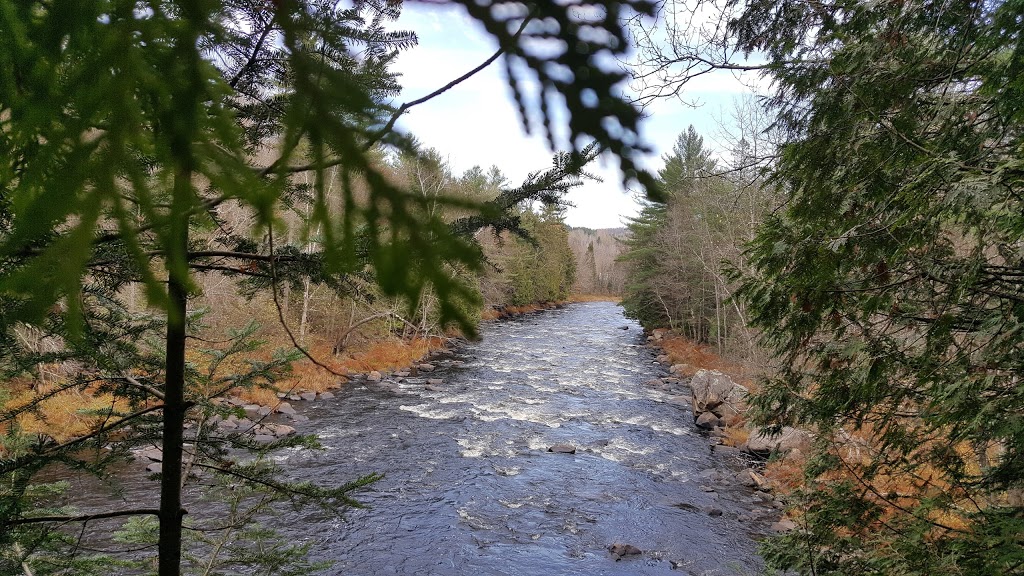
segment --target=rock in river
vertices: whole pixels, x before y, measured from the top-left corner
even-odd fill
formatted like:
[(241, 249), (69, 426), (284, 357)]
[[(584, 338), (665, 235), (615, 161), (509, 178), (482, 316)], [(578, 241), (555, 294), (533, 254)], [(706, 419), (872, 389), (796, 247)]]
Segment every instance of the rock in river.
[(618, 560), (625, 556), (633, 556), (642, 554), (642, 550), (631, 544), (626, 544), (616, 543), (608, 546), (608, 550), (616, 560)]
[(556, 444), (549, 447), (548, 452), (570, 454), (575, 454), (576, 450), (576, 446), (565, 444)]

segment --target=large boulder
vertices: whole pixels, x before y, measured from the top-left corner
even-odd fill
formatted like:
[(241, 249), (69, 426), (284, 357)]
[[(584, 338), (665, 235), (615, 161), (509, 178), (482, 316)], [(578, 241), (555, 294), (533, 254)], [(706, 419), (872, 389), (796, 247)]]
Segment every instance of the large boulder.
[(701, 369), (690, 379), (690, 386), (693, 397), (693, 406), (695, 413), (712, 412), (719, 417), (728, 417), (736, 415), (742, 409), (744, 400), (747, 394), (747, 389), (736, 383), (728, 376), (718, 371)]
[(719, 418), (711, 412), (703, 412), (696, 419), (696, 426), (702, 429), (711, 430), (720, 424)]
[(787, 426), (783, 428), (779, 435), (771, 435), (763, 430), (756, 430), (752, 432), (744, 446), (744, 451), (758, 455), (767, 455), (774, 452), (787, 453), (793, 450), (804, 449), (808, 446), (811, 440), (811, 436), (808, 432)]

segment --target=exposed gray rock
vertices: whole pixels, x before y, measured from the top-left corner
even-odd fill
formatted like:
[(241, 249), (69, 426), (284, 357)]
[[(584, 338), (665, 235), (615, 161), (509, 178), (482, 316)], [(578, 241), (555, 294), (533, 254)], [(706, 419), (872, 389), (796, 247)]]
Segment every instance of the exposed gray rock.
[(735, 477), (736, 482), (747, 487), (756, 488), (762, 485), (766, 482), (759, 474), (750, 469), (745, 469), (736, 474)]
[(712, 508), (707, 509), (707, 514), (710, 516), (715, 517), (719, 517), (723, 515), (723, 511), (721, 509), (712, 507)]
[(295, 434), (296, 432), (295, 428), (289, 425), (274, 423), (273, 423), (263, 425), (263, 429), (269, 434), (279, 437), (289, 436)]
[(685, 375), (693, 372), (693, 368), (691, 365), (684, 363), (679, 363), (671, 366), (669, 370), (673, 374), (677, 376)]
[(762, 430), (758, 430), (751, 434), (744, 446), (744, 451), (758, 455), (767, 455), (773, 452), (785, 453), (795, 449), (807, 448), (811, 440), (811, 435), (807, 432), (790, 427), (784, 427), (779, 435), (775, 436), (769, 435)]
[(317, 396), (315, 392), (304, 392), (299, 395), (302, 400), (307, 401), (311, 401), (315, 400)]
[(333, 399), (335, 396), (333, 393), (326, 391), (319, 393), (318, 397), (323, 400), (329, 399)]
[(440, 386), (431, 384), (428, 384), (424, 386), (424, 390), (435, 392), (441, 392), (445, 389), (441, 387)]
[(696, 422), (697, 427), (707, 430), (710, 430), (719, 425), (720, 419), (711, 412), (704, 412), (697, 417)]
[(283, 414), (295, 414), (296, 412), (294, 408), (287, 402), (282, 402), (277, 405), (275, 411)]
[(576, 450), (576, 446), (565, 444), (556, 444), (549, 447), (548, 452), (570, 454), (575, 454)]
[(158, 473), (162, 472), (162, 464), (159, 462), (154, 462), (147, 465), (146, 471), (150, 473)]
[(373, 382), (380, 382), (382, 379), (382, 374), (378, 371), (371, 371), (366, 377), (367, 380)]
[(261, 416), (266, 416), (270, 415), (273, 411), (270, 407), (266, 406), (260, 406), (258, 410), (257, 411), (257, 415), (263, 417)]
[(299, 401), (302, 399), (300, 395), (296, 394), (293, 393), (288, 396), (288, 400), (293, 401)]
[(439, 386), (443, 384), (444, 383), (443, 379), (439, 378), (430, 378), (432, 379), (427, 379), (427, 385)]
[(740, 449), (735, 447), (722, 445), (712, 447), (712, 452), (716, 455), (725, 458), (735, 458), (739, 457), (741, 453)]
[(428, 363), (423, 363), (416, 366), (417, 370), (424, 372), (433, 372), (435, 369), (435, 365)]
[(777, 533), (783, 533), (791, 531), (797, 528), (796, 523), (789, 519), (783, 518), (777, 522), (773, 523), (770, 528), (771, 531)]
[(733, 415), (738, 413), (747, 394), (746, 389), (721, 372), (701, 369), (697, 372), (690, 381), (689, 385), (693, 395), (694, 411), (703, 412), (717, 410), (717, 416)]
[(155, 462), (162, 462), (162, 449), (154, 447), (145, 449), (137, 453), (137, 457), (139, 460)]
[(272, 443), (278, 439), (275, 436), (270, 434), (257, 434), (253, 436), (253, 441), (260, 444), (266, 445)]

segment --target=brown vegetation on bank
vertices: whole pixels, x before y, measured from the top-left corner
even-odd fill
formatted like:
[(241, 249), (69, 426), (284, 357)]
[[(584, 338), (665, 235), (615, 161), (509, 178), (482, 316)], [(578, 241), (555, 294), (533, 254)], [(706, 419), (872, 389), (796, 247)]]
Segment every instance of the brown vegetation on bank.
[[(407, 368), (432, 353), (446, 348), (449, 340), (438, 336), (402, 338), (391, 335), (362, 339), (339, 355), (333, 353), (333, 343), (325, 338), (311, 337), (305, 349), (317, 362), (304, 357), (291, 363), (290, 372), (268, 387), (234, 388), (227, 393), (248, 403), (273, 407), (280, 401), (279, 393), (323, 392), (339, 388), (353, 375), (377, 371), (386, 373)], [(0, 383), (0, 389), (9, 399), (5, 408), (10, 410), (25, 406), (41, 395), (53, 395), (39, 404), (38, 409), (21, 414), (12, 423), (28, 434), (44, 434), (60, 442), (84, 435), (95, 429), (105, 417), (99, 412), (111, 409), (128, 409), (109, 394), (96, 392), (94, 388), (60, 390), (68, 379), (51, 377), (44, 383), (28, 376)], [(267, 337), (266, 344), (257, 352), (236, 357), (224, 362), (215, 375), (226, 375), (238, 369), (246, 362), (270, 360), (274, 350), (292, 348), (291, 342), (281, 333)], [(537, 312), (561, 306), (568, 302), (547, 302), (485, 309), (481, 314), (482, 320), (493, 320)], [(189, 347), (187, 359), (200, 367), (210, 361), (198, 347)], [(611, 297), (587, 296), (575, 301), (608, 301)], [(45, 372), (52, 374), (60, 372), (55, 368)]]

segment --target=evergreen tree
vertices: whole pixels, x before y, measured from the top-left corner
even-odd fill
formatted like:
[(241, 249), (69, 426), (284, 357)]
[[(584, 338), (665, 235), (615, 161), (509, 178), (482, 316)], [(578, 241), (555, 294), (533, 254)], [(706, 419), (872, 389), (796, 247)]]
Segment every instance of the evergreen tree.
[(818, 436), (806, 470), (806, 485), (795, 502), (801, 529), (765, 547), (770, 565), (807, 574), (1024, 574), (1024, 509), (1020, 495), (1024, 485), (1024, 389), (1021, 384), (1024, 314), (1024, 268), (1021, 152), (1024, 148), (1022, 6), (1019, 2), (933, 3), (913, 0), (891, 3), (750, 2), (729, 27), (741, 49), (766, 55), (776, 88), (769, 102), (786, 139), (773, 180), (789, 197), (784, 210), (766, 222), (747, 252), (755, 272), (745, 278), (741, 293), (778, 364), (778, 373), (764, 384), (756, 399), (762, 423), (809, 426)]
[[(546, 199), (558, 194), (559, 180), (534, 180), (483, 207), (482, 215), (447, 224), (430, 209), (432, 200), (388, 180), (376, 164), (374, 146), (382, 143), (410, 150), (409, 139), (392, 130), (398, 117), (417, 101), (396, 109), (387, 103), (399, 88), (389, 67), (399, 52), (415, 44), (413, 33), (388, 31), (385, 24), (397, 16), (400, 3), (369, 1), (344, 7), (327, 0), (105, 1), (5, 3), (0, 10), (0, 146), (6, 152), (0, 175), (0, 336), (8, 375), (23, 373), (32, 362), (47, 360), (19, 345), (15, 333), (26, 325), (59, 342), (59, 353), (81, 364), (69, 387), (104, 386), (124, 402), (102, 414), (91, 432), (64, 444), (25, 438), (11, 423), (42, 400), (5, 412), (0, 507), (0, 546), (13, 551), (2, 559), (17, 567), (45, 541), (48, 523), (87, 522), (97, 517), (48, 512), (32, 477), (49, 462), (84, 467), (80, 453), (127, 433), (125, 445), (158, 438), (164, 452), (159, 501), (151, 507), (113, 512), (156, 517), (160, 575), (181, 573), (184, 507), (181, 488), (189, 470), (207, 466), (256, 486), (341, 506), (353, 504), (346, 494), (366, 479), (327, 490), (278, 482), (265, 461), (251, 467), (230, 464), (220, 452), (185, 454), (186, 420), (199, 423), (218, 409), (210, 399), (225, 388), (267, 382), (287, 366), (287, 356), (226, 377), (218, 370), (228, 353), (212, 349), (206, 372), (186, 360), (186, 341), (194, 330), (195, 274), (217, 271), (238, 276), (278, 297), (279, 284), (306, 274), (326, 283), (370, 269), (383, 294), (405, 297), (413, 308), (428, 286), (437, 293), (441, 320), (457, 322), (472, 334), (466, 303), (476, 301), (476, 290), (452, 271), (479, 267), (479, 251), (466, 235), (491, 220), (508, 230), (518, 221), (507, 213), (509, 197)], [(543, 103), (560, 93), (568, 109), (569, 142), (593, 139), (618, 157), (626, 177), (651, 183), (632, 163), (639, 112), (615, 95), (623, 74), (601, 64), (627, 49), (619, 18), (630, 7), (649, 14), (652, 6), (639, 0), (606, 3), (603, 10), (583, 14), (570, 5), (539, 3), (527, 15), (502, 3), (461, 3), (501, 45), (516, 102), (525, 103), (524, 80), (540, 89)], [(315, 254), (285, 247), (275, 240), (281, 209), (304, 196), (312, 201), (303, 234), (318, 233)], [(141, 285), (155, 318), (134, 318), (119, 299), (122, 288)], [(220, 212), (231, 207), (252, 213), (254, 230), (226, 230)], [(340, 169), (342, 214), (335, 219), (327, 195), (327, 169)], [(552, 25), (568, 44), (539, 58), (534, 46), (551, 40)], [(247, 332), (230, 337), (232, 352), (253, 346)], [(540, 117), (550, 137), (552, 113), (545, 106)], [(310, 173), (312, 186), (297, 186), (294, 174)], [(562, 159), (562, 166), (579, 165), (581, 150)], [(568, 82), (560, 71), (569, 69), (587, 82)], [(596, 92), (600, 111), (589, 105)]]

